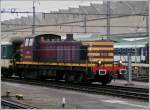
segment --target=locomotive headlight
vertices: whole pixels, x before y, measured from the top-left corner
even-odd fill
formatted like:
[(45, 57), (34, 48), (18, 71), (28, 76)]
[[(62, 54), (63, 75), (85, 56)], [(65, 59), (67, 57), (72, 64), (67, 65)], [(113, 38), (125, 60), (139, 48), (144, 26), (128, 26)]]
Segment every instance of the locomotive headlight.
[(102, 62), (100, 61), (98, 61), (99, 66)]
[(121, 65), (123, 63), (121, 59), (119, 62)]

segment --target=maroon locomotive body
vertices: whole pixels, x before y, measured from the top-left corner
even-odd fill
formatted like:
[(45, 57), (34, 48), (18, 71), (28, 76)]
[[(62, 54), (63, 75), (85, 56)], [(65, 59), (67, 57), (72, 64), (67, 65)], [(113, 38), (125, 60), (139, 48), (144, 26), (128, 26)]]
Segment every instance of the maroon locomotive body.
[(64, 40), (62, 40), (58, 38), (52, 39), (44, 38), (44, 36), (39, 36), (39, 38), (34, 40), (34, 38), (28, 37), (30, 38), (26, 37), (25, 40), (23, 50), (23, 54), (22, 52), (23, 57), (23, 61), (35, 61), (52, 62), (79, 62), (80, 60), (80, 52), (81, 42), (76, 41), (72, 39), (69, 38), (73, 36), (70, 36), (70, 35)]
[(32, 37), (26, 37), (23, 44), (23, 47), (21, 47), (23, 51), (22, 54), (22, 61), (50, 61), (54, 60), (55, 62), (57, 54), (56, 48), (57, 48), (55, 44), (53, 43), (54, 44), (50, 43), (50, 42), (58, 40), (61, 40), (61, 36), (50, 34), (46, 34), (42, 35), (36, 36), (36, 38)]
[(22, 77), (27, 78), (40, 79), (53, 78), (59, 80), (71, 81), (78, 82), (91, 82), (95, 81), (102, 82), (102, 84), (106, 84), (111, 82), (114, 72), (115, 74), (118, 70), (121, 75), (125, 69), (123, 66), (119, 66), (117, 70), (113, 68), (118, 66), (113, 64), (113, 42), (110, 40), (87, 41), (83, 42), (77, 41), (74, 40), (72, 34), (67, 34), (66, 40), (62, 40), (60, 36), (52, 34), (43, 34), (38, 36), (30, 37), (26, 37), (23, 43), (20, 47), (21, 57), (20, 61), (15, 62), (15, 70), (17, 74), (21, 79)]

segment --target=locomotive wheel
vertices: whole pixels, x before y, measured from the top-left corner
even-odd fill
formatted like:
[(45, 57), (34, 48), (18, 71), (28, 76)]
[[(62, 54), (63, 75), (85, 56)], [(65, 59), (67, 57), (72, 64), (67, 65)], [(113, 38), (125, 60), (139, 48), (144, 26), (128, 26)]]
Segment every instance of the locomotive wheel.
[(109, 84), (112, 80), (113, 78), (113, 76), (110, 76), (109, 80), (108, 81)]
[(67, 74), (67, 82), (73, 82), (73, 75), (71, 75)]
[[(46, 78), (43, 76), (41, 76), (39, 80), (44, 81)], [(38, 79), (38, 78), (37, 77), (37, 79)]]
[(107, 83), (107, 81), (106, 80), (102, 80), (101, 82), (104, 87)]
[(16, 71), (16, 76), (20, 77), (19, 78), (20, 80), (23, 76), (23, 71), (25, 70), (20, 70), (22, 69)]
[(7, 73), (3, 72), (2, 74), (4, 78), (8, 78), (8, 77)]
[(65, 74), (64, 73), (63, 78), (65, 81), (65, 82), (69, 82), (69, 78), (67, 74)]
[(23, 78), (28, 79), (28, 76), (27, 78), (26, 73), (29, 71), (25, 70), (24, 70), (20, 73), (18, 73), (20, 80), (23, 76)]
[(2, 75), (6, 78), (12, 77), (12, 73), (13, 74), (10, 70), (6, 69), (6, 70), (2, 72)]
[(75, 75), (74, 78), (74, 83), (79, 83), (80, 81), (80, 77), (79, 79), (80, 76), (79, 75)]
[(6, 68), (3, 72), (2, 70), (2, 75), (6, 78), (12, 77), (12, 73), (13, 74), (11, 70), (7, 69)]
[(110, 77), (106, 79), (107, 78), (103, 78), (101, 81), (102, 85), (104, 86), (109, 83), (111, 82), (112, 78), (112, 76), (110, 76)]
[(64, 73), (63, 78), (66, 82), (74, 82), (75, 78), (75, 76), (73, 75), (65, 74)]
[(44, 81), (46, 78), (44, 74), (44, 73), (47, 74), (47, 71), (42, 70), (38, 70), (34, 73), (36, 74), (36, 79), (39, 80)]
[(69, 80), (70, 82), (74, 82), (75, 78), (75, 75), (70, 75)]
[(55, 80), (58, 81), (62, 79), (63, 79), (63, 75), (62, 75), (58, 72), (57, 74), (56, 72)]
[(81, 83), (83, 80), (83, 75), (81, 74), (79, 75), (77, 75), (75, 79), (76, 84), (77, 83)]
[(22, 80), (22, 73), (20, 73), (18, 75), (20, 80), (21, 78)]
[(62, 79), (65, 80), (65, 76), (66, 77), (64, 73)]
[(113, 77), (112, 73), (109, 73), (109, 77), (107, 81), (107, 83), (110, 83), (113, 78)]
[(87, 84), (91, 84), (92, 82), (92, 80), (87, 80), (86, 82)]

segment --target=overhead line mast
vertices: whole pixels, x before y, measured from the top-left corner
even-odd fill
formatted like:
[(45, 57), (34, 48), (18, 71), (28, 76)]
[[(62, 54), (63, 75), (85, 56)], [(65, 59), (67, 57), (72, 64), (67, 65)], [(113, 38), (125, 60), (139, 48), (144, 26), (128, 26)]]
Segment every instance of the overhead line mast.
[(146, 13), (147, 11), (146, 22), (146, 30), (148, 37), (149, 35), (149, 0), (147, 4), (148, 5), (147, 8)]
[(32, 31), (32, 35), (35, 35), (35, 11), (34, 0), (33, 3), (33, 18)]
[(110, 1), (107, 1), (107, 39), (110, 39)]

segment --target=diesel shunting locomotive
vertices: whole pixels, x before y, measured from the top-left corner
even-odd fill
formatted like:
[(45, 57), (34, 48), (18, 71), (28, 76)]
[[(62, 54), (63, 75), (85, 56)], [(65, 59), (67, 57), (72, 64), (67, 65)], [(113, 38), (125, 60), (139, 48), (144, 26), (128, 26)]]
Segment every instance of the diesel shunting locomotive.
[[(13, 73), (21, 78), (43, 79), (47, 79), (49, 78), (59, 80), (64, 80), (68, 82), (100, 82), (104, 85), (111, 82), (112, 79), (114, 74), (116, 74), (121, 75), (126, 73), (126, 70), (124, 66), (120, 64), (114, 64), (114, 53), (113, 42), (110, 40), (85, 41), (77, 41), (73, 39), (73, 34), (67, 34), (65, 41), (61, 39), (61, 36), (52, 34), (41, 34), (43, 35), (39, 35), (30, 37), (26, 37), (22, 43), (14, 43), (12, 44), (13, 52), (11, 59), (11, 63), (9, 67), (5, 68), (2, 68), (2, 72), (3, 76), (8, 77), (10, 77)], [(3, 53), (6, 48), (2, 47), (2, 51)], [(18, 48), (15, 48), (14, 50), (14, 46)]]

